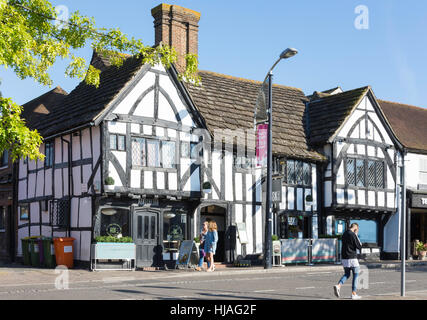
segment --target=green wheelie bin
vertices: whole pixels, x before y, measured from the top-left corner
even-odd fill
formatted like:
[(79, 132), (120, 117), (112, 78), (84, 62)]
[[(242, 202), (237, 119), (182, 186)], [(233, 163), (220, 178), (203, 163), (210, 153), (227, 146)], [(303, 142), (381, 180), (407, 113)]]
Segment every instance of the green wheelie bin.
[(53, 244), (53, 239), (51, 238), (44, 237), (42, 240), (43, 244), (44, 258), (44, 266), (48, 268), (55, 268), (56, 265), (55, 256)]
[(39, 241), (39, 237), (31, 237), (29, 241), (30, 250), (31, 264), (34, 267), (40, 267), (40, 254)]
[(24, 265), (29, 266), (31, 265), (30, 246), (30, 238), (26, 237), (21, 239), (22, 244), (22, 248), (23, 258)]

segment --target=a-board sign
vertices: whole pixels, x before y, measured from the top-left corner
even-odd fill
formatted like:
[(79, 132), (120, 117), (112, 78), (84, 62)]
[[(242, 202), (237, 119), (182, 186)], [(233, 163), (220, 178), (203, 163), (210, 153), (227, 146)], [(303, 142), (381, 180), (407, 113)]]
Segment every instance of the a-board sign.
[(194, 241), (190, 240), (189, 240), (181, 242), (181, 246), (179, 252), (178, 258), (176, 264), (176, 266), (188, 266), (190, 263), (193, 252), (196, 248)]
[(246, 223), (236, 223), (237, 229), (238, 229), (238, 233), (241, 245), (242, 244), (247, 244), (249, 243), (247, 234)]

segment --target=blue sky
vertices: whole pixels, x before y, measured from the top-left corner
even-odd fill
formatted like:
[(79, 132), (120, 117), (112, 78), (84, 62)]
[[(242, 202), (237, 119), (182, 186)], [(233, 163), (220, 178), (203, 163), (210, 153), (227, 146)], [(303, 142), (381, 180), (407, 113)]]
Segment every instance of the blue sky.
[[(199, 53), (200, 69), (261, 81), (282, 50), (288, 47), (296, 47), (300, 52), (296, 57), (282, 62), (275, 70), (274, 82), (302, 89), (306, 94), (339, 86), (347, 90), (371, 84), (377, 98), (427, 107), (427, 58), (427, 1), (364, 0), (356, 1), (351, 0), (297, 1), (279, 0), (259, 1), (227, 0), (171, 0), (165, 3), (180, 5), (201, 12), (199, 39)], [(78, 10), (83, 14), (94, 17), (99, 26), (119, 28), (127, 34), (140, 38), (148, 45), (154, 45), (154, 30), (151, 9), (162, 2), (150, 0), (103, 1), (98, 0), (53, 0), (54, 5), (65, 5), (72, 11)], [(50, 90), (30, 80), (19, 80), (13, 73), (2, 68), (0, 72), (2, 94), (22, 104)], [(64, 77), (65, 63), (59, 61), (50, 72), (55, 83), (69, 92), (77, 85), (78, 81)], [(355, 26), (355, 21), (358, 16), (354, 8), (364, 4), (369, 10), (369, 29), (358, 30)], [(92, 53), (89, 48), (78, 53), (89, 60)]]

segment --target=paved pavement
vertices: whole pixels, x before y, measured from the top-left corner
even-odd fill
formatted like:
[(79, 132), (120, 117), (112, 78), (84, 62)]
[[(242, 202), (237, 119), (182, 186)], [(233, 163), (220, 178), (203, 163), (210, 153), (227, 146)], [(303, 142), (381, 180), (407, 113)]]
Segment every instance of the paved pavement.
[[(86, 269), (72, 269), (66, 275), (67, 279), (70, 286), (85, 288), (101, 286), (127, 286), (133, 283), (161, 281), (165, 288), (171, 283), (187, 283), (201, 281), (213, 281), (212, 274), (190, 270), (146, 271), (107, 271), (91, 272)], [(63, 286), (63, 270), (41, 269), (30, 268), (18, 264), (14, 265), (0, 265), (0, 300), (4, 298), (6, 293), (12, 292), (18, 295), (21, 287), (23, 292), (30, 289), (36, 292), (41, 288), (51, 288), (50, 291), (54, 291), (56, 286)], [(316, 265), (314, 266), (296, 266), (276, 267), (270, 270), (265, 270), (261, 267), (243, 268), (229, 268), (219, 269), (214, 272), (215, 279), (243, 279), (248, 276), (253, 279), (257, 278), (261, 281), (259, 285), (262, 289), (262, 277), (273, 279), (272, 284), (280, 278), (303, 277), (311, 274), (316, 275), (329, 274), (332, 280), (338, 274), (342, 272), (342, 267), (338, 265)], [(400, 297), (398, 290), (386, 293), (376, 293), (372, 295), (365, 295), (363, 299), (376, 300), (427, 300), (427, 285), (421, 284), (409, 290), (406, 297)], [(387, 272), (392, 273), (397, 283), (400, 266), (400, 261), (386, 261), (388, 262), (362, 263), (369, 270), (385, 277)], [(418, 276), (424, 278), (423, 273), (427, 271), (427, 261), (413, 261), (407, 263), (408, 269), (422, 271)], [(299, 287), (303, 291), (312, 287)], [(382, 278), (379, 283), (385, 283)], [(261, 295), (262, 290), (258, 290)]]

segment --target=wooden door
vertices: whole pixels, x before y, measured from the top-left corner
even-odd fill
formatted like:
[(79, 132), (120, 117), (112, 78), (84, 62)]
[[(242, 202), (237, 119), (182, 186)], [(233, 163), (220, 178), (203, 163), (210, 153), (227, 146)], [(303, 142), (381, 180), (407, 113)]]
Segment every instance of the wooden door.
[(142, 210), (135, 210), (133, 217), (133, 238), (136, 245), (136, 267), (146, 267), (155, 266), (157, 258), (159, 246), (159, 215), (157, 212)]

